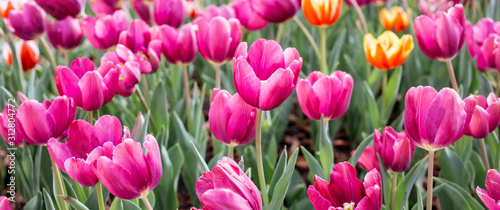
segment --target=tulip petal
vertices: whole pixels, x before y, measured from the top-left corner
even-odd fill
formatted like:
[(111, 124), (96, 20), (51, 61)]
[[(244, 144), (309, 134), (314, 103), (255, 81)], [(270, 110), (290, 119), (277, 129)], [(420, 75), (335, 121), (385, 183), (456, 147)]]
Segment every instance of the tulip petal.
[(45, 144), (53, 135), (55, 124), (54, 119), (52, 116), (41, 104), (34, 100), (29, 100), (21, 104), (18, 110), (17, 118), (22, 126), (24, 131), (23, 136), (26, 137), (26, 141), (32, 144)]
[(330, 194), (332, 197), (332, 202), (333, 206), (343, 206), (344, 203), (352, 203), (350, 202), (358, 203), (365, 195), (365, 190), (362, 182), (357, 178), (356, 174), (356, 170), (353, 166), (346, 162), (335, 164), (332, 174), (330, 176)]
[(47, 149), (52, 159), (56, 164), (63, 172), (67, 173), (64, 163), (67, 159), (73, 156), (68, 148), (66, 144), (59, 142), (56, 138), (52, 138), (48, 141), (47, 145)]
[(104, 98), (105, 100), (104, 90), (108, 90), (102, 81), (102, 77), (96, 70), (91, 72), (87, 72), (78, 83), (79, 86), (82, 92), (82, 108), (87, 111), (97, 111), (100, 107), (104, 105)]
[(93, 148), (104, 145), (104, 143), (109, 141), (113, 143), (115, 146), (122, 142), (122, 126), (119, 120), (114, 116), (104, 115), (99, 118), (95, 123), (94, 127), (91, 131), (92, 143)]
[(488, 170), (486, 177), (486, 181), (485, 186), (486, 184), (486, 190), (488, 193), (488, 195), (496, 200), (499, 200), (500, 196), (500, 173), (496, 170), (492, 169), (494, 170)]
[(79, 86), (78, 85), (79, 80), (78, 76), (72, 71), (73, 70), (63, 66), (59, 66), (56, 70), (55, 74), (55, 78), (56, 84), (60, 84), (58, 86), (58, 91), (60, 95), (65, 95), (73, 99), (75, 103), (75, 105), (80, 106), (82, 105), (82, 94)]
[(91, 143), (91, 139), (92, 125), (87, 122), (83, 120), (75, 120), (70, 126), (68, 131), (69, 137), (66, 141), (66, 145), (71, 152), (72, 156), (83, 159), (85, 160), (94, 147)]
[(248, 62), (257, 76), (261, 80), (266, 80), (276, 71), (280, 68), (285, 68), (285, 63), (284, 53), (281, 47), (276, 41), (272, 40), (267, 41), (263, 39), (259, 39), (251, 45), (248, 55)]
[(430, 105), (436, 96), (438, 94), (436, 90), (431, 87), (424, 87), (420, 86), (418, 87), (413, 87), (409, 89), (406, 95), (405, 101), (404, 124), (405, 129), (408, 136), (414, 143), (420, 147), (424, 147), (424, 144), (429, 144), (425, 131), (423, 133), (424, 127), (423, 125), (427, 111)]
[(476, 189), (476, 191), (479, 197), (487, 208), (490, 210), (500, 210), (500, 207), (493, 198), (489, 196), (487, 192), (483, 189), (482, 189), (478, 186)]
[(143, 144), (146, 149), (147, 153), (145, 158), (146, 158), (147, 165), (149, 169), (150, 179), (149, 187), (149, 191), (151, 191), (157, 186), (161, 179), (163, 173), (162, 166), (160, 151), (158, 144), (154, 136), (153, 136), (149, 134), (146, 136)]
[[(206, 191), (210, 190), (215, 189), (213, 179), (213, 173), (211, 172), (203, 172), (201, 177), (197, 180), (196, 185), (196, 190), (197, 196), (198, 198), (202, 198), (203, 195)], [(203, 206), (204, 204), (204, 200), (200, 200)]]
[(67, 130), (70, 125), (74, 120), (76, 115), (76, 108), (72, 98), (68, 98), (65, 96), (59, 96), (54, 99), (51, 105), (48, 109), (48, 111), (52, 116), (54, 120), (55, 125), (54, 123), (53, 137), (59, 139), (64, 139), (67, 135)]
[(142, 189), (138, 189), (137, 183), (134, 183), (130, 177), (136, 176), (128, 170), (124, 167), (112, 161), (107, 157), (102, 156), (98, 158), (92, 165), (92, 169), (98, 178), (107, 189), (114, 195), (122, 199), (134, 199), (140, 197)]
[(259, 100), (261, 88), (261, 81), (256, 75), (252, 68), (247, 61), (242, 59), (241, 58), (234, 61), (234, 79), (235, 87), (237, 91), (245, 102), (255, 107), (259, 107)]
[(209, 121), (210, 129), (215, 138), (220, 141), (226, 144), (230, 144), (232, 139), (228, 137), (227, 132), (227, 126), (230, 119), (232, 113), (228, 104), (229, 99), (230, 101), (230, 95), (227, 91), (223, 90), (221, 91), (215, 91), (211, 94), (216, 94), (213, 99), (211, 104), (211, 108), (209, 111)]
[(318, 105), (320, 104), (320, 100), (312, 89), (311, 81), (307, 80), (302, 80), (300, 81), (299, 81), (296, 88), (298, 101), (302, 110), (307, 117), (313, 120), (319, 120), (321, 119), (321, 115), (319, 112)]
[(203, 200), (203, 208), (210, 209), (233, 210), (251, 210), (255, 209), (250, 206), (248, 201), (243, 198), (239, 195), (229, 190), (225, 189), (213, 189), (205, 192), (202, 196), (200, 200)]
[(310, 200), (313, 205), (315, 210), (330, 210), (328, 209), (332, 206), (330, 202), (321, 195), (315, 188), (315, 186), (310, 185), (307, 191), (308, 196)]
[(294, 78), (293, 72), (291, 70), (277, 69), (266, 81), (262, 82), (261, 90), (259, 97), (259, 108), (263, 110), (270, 110), (275, 108), (282, 104), (290, 95), (293, 92), (294, 86), (293, 82)]
[(91, 165), (87, 163), (82, 159), (78, 159), (74, 157), (70, 158), (69, 158), (65, 161), (64, 165), (67, 170), (67, 174), (73, 179), (82, 185), (86, 187), (90, 187), (96, 185), (99, 180), (92, 170), (90, 166)]
[(113, 163), (119, 164), (122, 167), (129, 172), (129, 176), (125, 177), (129, 180), (130, 184), (134, 186), (138, 192), (142, 192), (143, 190), (147, 190), (147, 188), (151, 182), (150, 172), (148, 167), (148, 163), (141, 148), (141, 144), (139, 142), (135, 142), (131, 139), (125, 139), (122, 144), (117, 145), (113, 153)]

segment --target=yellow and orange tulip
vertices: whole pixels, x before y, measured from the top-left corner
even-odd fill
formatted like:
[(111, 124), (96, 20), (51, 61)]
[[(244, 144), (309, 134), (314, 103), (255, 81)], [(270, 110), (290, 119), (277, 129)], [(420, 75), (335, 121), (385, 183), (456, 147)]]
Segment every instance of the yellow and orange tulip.
[(342, 4), (341, 0), (302, 0), (302, 7), (304, 15), (307, 21), (313, 25), (320, 27), (327, 27), (334, 24), (340, 17), (342, 8)]
[(408, 34), (403, 35), (400, 39), (393, 31), (386, 31), (376, 39), (371, 35), (372, 34), (367, 33), (364, 38), (364, 49), (367, 60), (371, 65), (379, 69), (383, 70), (387, 70), (396, 68), (404, 63), (414, 47), (413, 37)]
[(388, 10), (386, 8), (382, 8), (380, 12), (380, 20), (382, 24), (386, 30), (390, 30), (394, 29), (397, 32), (401, 32), (405, 30), (408, 27), (409, 23), (409, 19), (408, 15), (402, 8), (398, 6), (395, 6)]

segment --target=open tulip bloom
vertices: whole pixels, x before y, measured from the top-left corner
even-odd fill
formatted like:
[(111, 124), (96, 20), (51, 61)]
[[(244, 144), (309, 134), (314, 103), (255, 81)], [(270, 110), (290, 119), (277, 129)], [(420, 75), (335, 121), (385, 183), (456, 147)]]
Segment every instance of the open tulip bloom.
[(394, 29), (397, 32), (402, 32), (408, 27), (409, 23), (409, 19), (408, 15), (401, 7), (395, 6), (388, 10), (386, 8), (382, 8), (380, 12), (380, 20), (382, 24), (386, 30), (390, 30)]
[(404, 35), (400, 38), (394, 33), (391, 31), (386, 31), (376, 39), (370, 34), (366, 34), (364, 38), (364, 48), (366, 57), (368, 62), (373, 66), (379, 69), (383, 70), (387, 70), (396, 68), (404, 63), (414, 47), (413, 39), (411, 35), (407, 34)]

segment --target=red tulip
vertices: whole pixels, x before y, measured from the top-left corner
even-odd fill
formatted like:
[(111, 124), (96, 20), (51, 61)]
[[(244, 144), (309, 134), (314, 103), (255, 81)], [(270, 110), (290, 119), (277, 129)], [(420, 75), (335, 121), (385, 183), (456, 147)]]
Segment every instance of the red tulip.
[[(36, 41), (32, 40), (27, 41), (21, 40), (15, 44), (16, 50), (20, 59), (20, 63), (22, 67), (23, 72), (28, 72), (34, 68), (39, 63), (40, 53)], [(12, 51), (7, 43), (4, 42), (2, 55), (5, 62), (10, 66), (12, 66), (13, 58)]]
[(494, 93), (490, 93), (487, 99), (480, 95), (467, 97), (464, 101), (469, 101), (470, 104), (475, 104), (474, 110), (469, 124), (465, 127), (465, 135), (471, 136), (478, 139), (485, 138), (491, 133), (499, 126), (500, 122), (500, 102), (498, 97)]

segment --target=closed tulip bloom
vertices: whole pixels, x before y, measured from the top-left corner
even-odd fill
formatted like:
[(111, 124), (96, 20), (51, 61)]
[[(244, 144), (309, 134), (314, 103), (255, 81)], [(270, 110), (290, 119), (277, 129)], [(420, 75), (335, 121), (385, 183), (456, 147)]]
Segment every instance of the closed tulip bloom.
[(90, 16), (83, 20), (80, 24), (84, 35), (94, 47), (100, 49), (104, 50), (114, 46), (118, 43), (120, 34), (122, 31), (126, 31), (128, 27), (128, 18), (125, 12), (121, 10), (119, 10), (110, 15), (106, 15), (101, 17), (95, 18)]
[(477, 139), (485, 138), (491, 133), (499, 126), (500, 122), (500, 102), (498, 98), (494, 93), (490, 93), (487, 98), (487, 99), (480, 95), (467, 97), (464, 101), (473, 100), (469, 103), (476, 104), (472, 115), (470, 123), (466, 126), (466, 130), (465, 135), (471, 136)]
[(9, 12), (7, 27), (13, 34), (22, 39), (27, 40), (32, 40), (37, 39), (42, 36), (45, 31), (46, 27), (46, 14), (38, 5), (33, 2), (28, 2), (23, 5), (22, 10), (13, 10)]
[(163, 54), (168, 62), (177, 65), (186, 65), (193, 62), (196, 58), (198, 53), (198, 44), (197, 46), (195, 27), (191, 24), (186, 24), (181, 27), (179, 31), (176, 29), (167, 25), (161, 26), (159, 30), (159, 38), (161, 41)]
[(28, 100), (21, 104), (19, 108), (16, 116), (19, 123), (19, 127), (15, 129), (20, 129), (21, 134), (28, 145), (45, 145), (52, 138), (59, 140), (64, 139), (67, 135), (68, 126), (75, 120), (76, 112), (76, 107), (73, 99), (65, 96), (57, 96), (52, 102), (47, 100), (42, 103), (40, 103), (34, 100)]
[(220, 65), (225, 63), (234, 57), (235, 51), (239, 44), (241, 39), (241, 26), (238, 20), (234, 18), (226, 19), (219, 16), (208, 20), (204, 18), (198, 18), (195, 22), (198, 28), (196, 33), (198, 46), (200, 53), (204, 59), (212, 63)]
[(339, 18), (341, 14), (342, 10), (342, 0), (303, 0), (302, 5), (304, 15), (307, 21), (313, 25), (321, 27), (327, 27), (333, 25)]
[[(361, 154), (358, 160), (358, 164), (364, 169), (368, 171), (374, 170), (375, 169), (378, 171), (380, 171), (380, 164), (379, 164), (375, 149), (373, 146), (367, 146), (363, 152)], [(355, 152), (356, 150), (355, 150), (351, 152), (351, 157)]]
[(414, 23), (415, 35), (419, 46), (423, 53), (430, 58), (436, 60), (445, 61), (454, 58), (458, 53), (462, 47), (465, 39), (464, 29), (465, 27), (465, 18), (463, 5), (457, 4), (451, 8), (446, 12), (439, 11), (434, 14), (418, 16)]
[(454, 5), (455, 4), (451, 1), (445, 0), (418, 0), (418, 5), (420, 10), (423, 14), (428, 15), (434, 13), (438, 11), (447, 11), (448, 9)]
[(82, 31), (78, 20), (70, 16), (66, 16), (68, 17), (50, 24), (50, 21), (47, 25), (47, 33), (48, 39), (54, 48), (60, 51), (69, 51), (75, 48), (80, 45), (82, 38)]
[(153, 0), (153, 16), (154, 20), (157, 25), (162, 25), (166, 24), (176, 28), (180, 26), (184, 20), (186, 16), (186, 4), (187, 4), (185, 0)]
[(253, 0), (252, 5), (254, 11), (269, 22), (276, 23), (281, 23), (286, 21), (292, 18), (301, 7), (301, 0)]
[(270, 40), (259, 39), (250, 46), (249, 52), (247, 52), (247, 42), (242, 42), (236, 51), (233, 62), (234, 68), (234, 81), (236, 89), (243, 100), (249, 104), (261, 110), (270, 110), (275, 108), (282, 104), (290, 95), (293, 91), (297, 82), (300, 71), (302, 67), (303, 61), (298, 52), (295, 48), (288, 48), (284, 51), (276, 41)]
[(236, 18), (235, 12), (233, 8), (231, 6), (227, 5), (222, 5), (218, 7), (213, 5), (211, 5), (207, 7), (206, 8), (202, 13), (198, 14), (198, 17), (201, 17), (206, 19), (209, 20), (215, 17), (219, 17), (218, 16), (228, 19), (232, 18)]
[(71, 64), (70, 68), (63, 66), (58, 66), (55, 72), (55, 79), (56, 85), (59, 95), (65, 95), (74, 99), (75, 105), (86, 111), (95, 111), (110, 102), (115, 94), (117, 89), (119, 76), (120, 74), (113, 64), (109, 62), (104, 63), (96, 70), (91, 60), (87, 58), (76, 58)]
[(115, 147), (112, 142), (106, 142), (103, 147), (99, 147), (93, 150), (89, 156), (99, 156), (91, 165), (92, 170), (105, 187), (115, 196), (122, 199), (133, 199), (146, 197), (158, 184), (162, 176), (162, 162), (158, 144), (155, 138), (151, 135), (147, 135), (143, 141), (144, 153), (141, 147), (141, 143), (135, 142), (131, 139), (126, 139)]
[(119, 44), (114, 52), (109, 52), (105, 53), (101, 59), (101, 63), (105, 63), (109, 62), (113, 63), (120, 74), (118, 81), (118, 85), (116, 93), (122, 96), (127, 97), (131, 96), (135, 91), (135, 86), (140, 82), (141, 74), (140, 64), (135, 60), (135, 55), (127, 48), (123, 45)]
[(61, 170), (69, 175), (73, 179), (85, 187), (90, 187), (96, 185), (98, 181), (97, 177), (91, 169), (91, 165), (99, 156), (89, 155), (97, 153), (91, 153), (95, 148), (103, 146), (105, 142), (110, 142), (115, 146), (122, 142), (122, 127), (120, 121), (115, 116), (104, 115), (97, 120), (94, 126), (83, 120), (77, 120), (72, 123), (71, 124), (68, 130), (68, 137), (64, 143), (60, 142), (56, 139), (53, 138), (48, 141), (47, 148), (52, 159)]
[[(20, 40), (15, 44), (16, 50), (20, 59), (20, 63), (22, 67), (23, 72), (28, 72), (34, 68), (38, 63), (39, 62), (40, 54), (39, 49), (36, 42), (33, 40), (26, 41), (24, 40)], [(13, 59), (12, 51), (8, 44), (4, 42), (3, 48), (2, 55), (5, 62), (10, 66), (12, 66), (12, 57)]]
[[(203, 174), (196, 183), (196, 192), (200, 201), (203, 206), (202, 210), (218, 209), (223, 210), (243, 209), (248, 210), (262, 210), (262, 204), (260, 192), (256, 186), (248, 176), (244, 172), (233, 159), (224, 156), (214, 167), (211, 172), (204, 172)], [(193, 207), (192, 210), (197, 209)]]
[(80, 13), (85, 7), (85, 0), (35, 0), (35, 2), (49, 14), (53, 17), (59, 20), (61, 20), (69, 16), (73, 17), (77, 17)]
[(483, 189), (478, 186), (476, 189), (477, 194), (484, 204), (489, 210), (500, 210), (500, 173), (496, 170), (492, 169), (487, 171), (486, 178), (486, 183), (485, 181), (486, 190)]
[(120, 33), (119, 44), (125, 45), (129, 49), (134, 53), (141, 52), (147, 55), (149, 42), (151, 41), (151, 34), (150, 29), (147, 23), (140, 19), (136, 19), (131, 22), (130, 28), (126, 31)]
[(380, 156), (383, 162), (387, 169), (397, 173), (403, 172), (409, 168), (414, 152), (415, 147), (404, 131), (399, 133), (395, 131), (392, 127), (388, 126), (383, 129), (382, 135), (379, 130), (375, 130), (374, 137), (373, 136), (375, 150)]
[(119, 10), (122, 9), (123, 5), (126, 1), (122, 0), (91, 0), (91, 8), (94, 13), (98, 15), (96, 16), (110, 15)]
[(500, 35), (494, 34), (490, 34), (487, 39), (484, 40), (484, 44), (481, 46), (480, 50), (481, 50), (477, 57), (476, 62), (478, 66), (484, 70), (494, 70), (500, 68), (500, 66), (497, 65), (496, 60), (499, 54), (500, 50)]
[(224, 90), (214, 89), (212, 95), (211, 104), (209, 112), (209, 124), (213, 135), (221, 142), (231, 146), (245, 145), (251, 142), (255, 137), (256, 109), (243, 101), (238, 93), (232, 95), (228, 92)]
[(356, 170), (353, 166), (346, 162), (342, 162), (334, 166), (333, 171), (330, 176), (330, 184), (316, 175), (314, 179), (314, 185), (310, 185), (307, 191), (308, 196), (316, 210), (326, 210), (330, 209), (341, 210), (380, 210), (382, 206), (382, 184), (380, 175), (378, 171), (373, 170), (366, 174), (364, 179), (364, 183), (359, 180), (356, 174)]
[[(18, 112), (13, 105), (7, 105), (3, 111), (0, 115), (0, 135), (9, 146), (23, 146), (23, 142), (24, 137), (23, 137), (20, 129), (16, 129), (12, 130), (12, 128), (20, 128), (19, 120), (17, 120), (17, 114)], [(21, 102), (19, 101), (19, 103), (23, 103)]]
[(386, 8), (382, 8), (380, 12), (380, 20), (382, 24), (386, 30), (390, 30), (394, 29), (397, 32), (403, 32), (408, 27), (409, 23), (409, 19), (408, 15), (402, 8), (398, 6), (395, 6), (388, 10)]
[(457, 92), (449, 88), (444, 88), (438, 93), (434, 88), (418, 86), (410, 88), (406, 95), (405, 102), (404, 125), (407, 136), (411, 139), (416, 146), (431, 151), (435, 151), (447, 147), (462, 137), (471, 118), (475, 105), (469, 101), (464, 102), (460, 97)]
[(314, 71), (305, 79), (299, 79), (297, 86), (297, 95), (300, 106), (306, 116), (313, 120), (320, 120), (323, 114), (326, 121), (339, 118), (346, 112), (349, 105), (353, 87), (353, 78), (348, 74), (341, 71), (337, 71), (328, 76), (318, 71)]
[(234, 10), (235, 16), (246, 29), (250, 31), (254, 31), (259, 30), (265, 28), (268, 24), (268, 22), (254, 11), (252, 7), (252, 1), (254, 0), (233, 0), (230, 5)]
[(152, 1), (150, 0), (132, 0), (131, 3), (132, 9), (136, 12), (140, 19), (141, 19), (147, 23), (147, 24), (151, 24), (151, 18), (150, 9), (150, 4), (152, 4)]
[[(488, 18), (483, 18), (474, 25), (473, 26), (470, 22), (466, 22), (465, 29), (465, 42), (466, 42), (468, 51), (472, 58), (477, 58), (476, 61), (478, 67), (482, 70), (491, 70), (497, 68), (495, 63), (494, 58), (495, 57), (493, 52), (496, 48), (495, 44), (498, 44), (498, 40), (500, 33), (500, 22), (495, 23), (492, 19)], [(493, 62), (491, 61), (493, 56)]]
[(0, 209), (7, 210), (12, 210), (9, 200), (6, 196), (1, 196), (0, 199)]
[(386, 31), (376, 39), (369, 33), (365, 34), (364, 41), (364, 49), (367, 60), (371, 65), (377, 68), (382, 70), (386, 70), (393, 69), (403, 64), (406, 60), (414, 47), (413, 38), (410, 34), (406, 34), (399, 38), (394, 32), (390, 31)]

